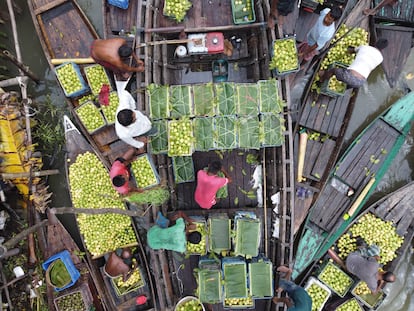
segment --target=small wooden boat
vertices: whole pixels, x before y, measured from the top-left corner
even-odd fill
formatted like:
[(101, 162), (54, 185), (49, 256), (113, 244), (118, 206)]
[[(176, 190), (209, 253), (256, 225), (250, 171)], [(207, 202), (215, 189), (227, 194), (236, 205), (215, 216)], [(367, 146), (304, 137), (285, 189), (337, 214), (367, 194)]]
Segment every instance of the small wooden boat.
[[(108, 276), (104, 270), (104, 266), (108, 256), (93, 256), (88, 249), (88, 245), (85, 241), (84, 235), (80, 235), (85, 251), (87, 259), (94, 277), (95, 284), (100, 292), (100, 296), (105, 305), (106, 310), (137, 310), (154, 310), (155, 306), (155, 294), (153, 288), (152, 278), (146, 257), (144, 246), (141, 241), (137, 230), (133, 222), (131, 221), (135, 242), (126, 245), (133, 248), (137, 254), (139, 271), (142, 282), (135, 288), (134, 286), (125, 292), (119, 290), (119, 286), (115, 286), (115, 281)], [(74, 125), (66, 115), (64, 120), (67, 154), (67, 176), (69, 177), (70, 166), (76, 163), (77, 158), (88, 153), (95, 154), (93, 149), (80, 132)], [(143, 305), (137, 305), (136, 300), (138, 296), (145, 296), (146, 300)], [(88, 189), (83, 189), (80, 191), (88, 191)], [(118, 244), (123, 242), (113, 241)], [(107, 239), (115, 239), (112, 236)], [(125, 246), (119, 245), (120, 249)], [(114, 228), (113, 231), (119, 230)], [(102, 234), (106, 234), (103, 230)], [(68, 186), (70, 182), (68, 179)]]
[(410, 128), (414, 113), (414, 93), (412, 92), (398, 100), (371, 123), (367, 128), (362, 131), (348, 148), (332, 170), (326, 183), (312, 207), (305, 223), (296, 254), (296, 260), (294, 266), (294, 278), (298, 277), (311, 263), (322, 257), (331, 246), (343, 233), (348, 224), (354, 219), (389, 167), (400, 148)]
[[(304, 221), (311, 205), (317, 198), (340, 152), (344, 139), (344, 135), (349, 123), (358, 93), (357, 89), (347, 89), (342, 96), (332, 96), (320, 93), (312, 88), (315, 80), (319, 79), (319, 68), (323, 58), (315, 66), (317, 67), (309, 84), (303, 98), (303, 102), (296, 126), (296, 133), (295, 138), (297, 152), (296, 171), (296, 188), (295, 207), (296, 211), (295, 216), (295, 232), (296, 234)], [(368, 31), (368, 17), (364, 17), (361, 12), (364, 8), (369, 7), (369, 0), (364, 0), (358, 2), (354, 9), (349, 13), (343, 22), (348, 28), (357, 27)]]
[[(383, 51), (384, 59), (381, 65), (383, 69), (388, 82), (391, 87), (395, 87), (409, 55), (412, 45), (412, 41), (414, 33), (414, 24), (413, 13), (414, 7), (411, 0), (405, 0), (401, 1), (397, 1), (395, 5), (388, 5), (383, 7), (374, 15), (373, 32), (377, 38), (384, 38), (388, 40), (389, 44)], [(373, 1), (375, 5), (379, 4), (382, 1)]]
[(81, 272), (81, 275), (74, 285), (60, 292), (57, 297), (52, 286), (47, 283), (48, 304), (49, 310), (56, 310), (56, 304), (59, 300), (59, 297), (62, 297), (67, 294), (79, 291), (84, 299), (85, 308), (90, 307), (92, 304), (96, 310), (106, 310), (103, 305), (101, 299), (103, 293), (99, 291), (92, 273), (87, 262), (84, 257), (80, 256), (81, 252), (75, 241), (58, 219), (52, 210), (47, 210), (48, 224), (46, 228), (47, 236), (47, 247), (43, 257), (46, 260), (55, 255), (67, 250), (76, 269)]
[[(375, 294), (371, 294), (368, 290), (358, 291), (357, 287), (362, 288), (360, 280), (347, 271), (344, 263), (348, 254), (356, 249), (356, 238), (362, 238), (367, 245), (374, 244), (378, 245), (380, 249), (380, 262), (384, 271), (394, 272), (404, 257), (407, 250), (411, 245), (412, 239), (414, 235), (414, 212), (411, 205), (413, 198), (414, 182), (411, 182), (398, 189), (382, 197), (374, 203), (370, 205), (349, 224), (344, 235), (339, 238), (334, 245), (323, 258), (322, 264), (315, 265), (312, 270), (307, 273), (308, 276), (321, 279), (326, 282), (328, 281), (321, 276), (327, 261), (333, 260), (339, 268), (353, 280), (353, 284), (345, 287), (347, 287), (347, 293), (342, 293), (343, 298), (340, 298), (337, 294), (333, 294), (326, 302), (325, 308), (329, 309), (333, 309), (355, 297), (360, 305), (364, 305), (364, 310), (376, 310), (381, 306), (385, 298), (385, 294), (382, 290)], [(301, 282), (305, 284), (311, 279), (306, 278)], [(389, 283), (385, 287), (392, 287), (393, 285)]]
[(56, 68), (67, 62), (76, 63), (78, 68), (74, 70), (83, 81), (80, 91), (68, 94), (64, 88), (68, 105), (79, 125), (82, 132), (88, 140), (100, 154), (102, 160), (108, 165), (125, 151), (128, 146), (117, 137), (113, 124), (102, 118), (102, 126), (92, 131), (87, 129), (86, 124), (83, 123), (76, 110), (81, 105), (86, 101), (90, 100), (99, 108), (96, 89), (92, 95), (90, 88), (85, 81), (87, 81), (85, 68), (94, 65), (94, 61), (90, 56), (90, 48), (93, 41), (99, 38), (97, 32), (75, 0), (59, 1), (29, 0), (28, 4), (37, 33), (43, 49), (44, 53), (52, 71), (56, 71)]

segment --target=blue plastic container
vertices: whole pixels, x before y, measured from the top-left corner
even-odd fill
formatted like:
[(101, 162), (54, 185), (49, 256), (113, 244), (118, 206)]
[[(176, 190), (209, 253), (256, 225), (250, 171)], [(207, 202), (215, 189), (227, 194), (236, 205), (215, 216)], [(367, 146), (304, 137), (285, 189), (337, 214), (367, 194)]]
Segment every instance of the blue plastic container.
[(108, 3), (111, 5), (118, 7), (122, 9), (127, 9), (129, 5), (129, 0), (108, 0)]
[(68, 272), (71, 277), (71, 281), (65, 286), (61, 288), (55, 287), (54, 288), (57, 292), (61, 291), (74, 285), (79, 278), (80, 277), (80, 273), (76, 268), (70, 256), (70, 255), (69, 251), (65, 250), (61, 252), (54, 255), (49, 258), (42, 264), (42, 269), (47, 270), (50, 265), (55, 261), (59, 259), (63, 262)]
[[(63, 90), (66, 97), (75, 98), (73, 97), (78, 97), (88, 92), (89, 88), (81, 73), (79, 66), (76, 63), (72, 62), (66, 62), (54, 68), (56, 76)], [(58, 73), (58, 71), (64, 67), (66, 66), (71, 66), (75, 72), (76, 76), (80, 83), (81, 87), (77, 90), (71, 93), (68, 93), (68, 92), (65, 88), (62, 78)]]

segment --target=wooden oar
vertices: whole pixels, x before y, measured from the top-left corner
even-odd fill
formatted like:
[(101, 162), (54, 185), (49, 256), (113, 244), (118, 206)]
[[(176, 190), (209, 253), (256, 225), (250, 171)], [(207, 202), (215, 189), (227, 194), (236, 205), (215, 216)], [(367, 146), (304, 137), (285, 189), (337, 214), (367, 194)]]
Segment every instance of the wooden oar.
[(51, 59), (51, 63), (54, 65), (58, 65), (62, 64), (66, 62), (73, 62), (77, 64), (82, 64), (95, 63), (94, 59), (90, 57), (86, 58), (57, 58)]

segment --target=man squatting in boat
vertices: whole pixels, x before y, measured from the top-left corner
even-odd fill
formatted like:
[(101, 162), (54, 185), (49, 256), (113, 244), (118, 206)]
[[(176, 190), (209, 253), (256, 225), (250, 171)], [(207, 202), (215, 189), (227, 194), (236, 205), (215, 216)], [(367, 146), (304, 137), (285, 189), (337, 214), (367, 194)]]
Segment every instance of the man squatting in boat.
[[(115, 74), (121, 74), (124, 78), (125, 74), (129, 76), (129, 72), (143, 72), (145, 69), (143, 61), (139, 59), (133, 51), (131, 47), (128, 46), (126, 40), (122, 38), (112, 38), (110, 39), (98, 39), (93, 41), (91, 47), (90, 53), (95, 62), (101, 65), (110, 70)], [(132, 67), (126, 64), (125, 61), (129, 60), (132, 56), (138, 66)]]
[(280, 302), (284, 303), (287, 306), (288, 310), (303, 311), (312, 311), (312, 299), (304, 288), (300, 287), (290, 280), (292, 269), (285, 266), (281, 266), (277, 268), (277, 271), (284, 274), (283, 279), (280, 280), (279, 285), (278, 292), (284, 291), (289, 295), (285, 297), (273, 297), (272, 301), (276, 304)]
[(338, 80), (346, 83), (348, 88), (359, 88), (366, 82), (369, 75), (376, 67), (382, 63), (383, 59), (381, 51), (388, 46), (388, 40), (380, 38), (375, 44), (375, 46), (363, 45), (356, 47), (348, 47), (348, 53), (356, 53), (355, 59), (348, 68), (332, 68), (322, 73), (321, 83), (329, 78), (334, 74)]

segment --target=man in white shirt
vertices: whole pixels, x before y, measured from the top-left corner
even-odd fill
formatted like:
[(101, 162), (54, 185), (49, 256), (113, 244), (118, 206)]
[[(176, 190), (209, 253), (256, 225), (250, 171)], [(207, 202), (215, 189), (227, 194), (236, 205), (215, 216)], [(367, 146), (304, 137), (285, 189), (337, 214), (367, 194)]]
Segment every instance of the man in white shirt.
[(374, 48), (373, 46), (363, 45), (356, 48), (352, 47), (347, 48), (349, 53), (356, 53), (355, 59), (348, 68), (333, 68), (328, 70), (323, 76), (321, 82), (329, 78), (334, 74), (338, 80), (347, 84), (348, 88), (360, 88), (366, 81), (371, 72), (379, 65), (383, 62), (383, 57), (381, 51), (388, 46), (388, 41), (385, 39), (378, 39)]
[(138, 149), (142, 148), (147, 141), (147, 136), (152, 136), (156, 134), (157, 130), (153, 128), (149, 119), (149, 118), (136, 109), (136, 104), (134, 99), (130, 93), (124, 90), (118, 91), (119, 101), (119, 105), (117, 109), (116, 116), (115, 129), (118, 137), (126, 143)]
[(334, 35), (336, 28), (335, 21), (339, 20), (342, 14), (342, 11), (339, 7), (335, 6), (332, 9), (326, 8), (320, 12), (320, 16), (309, 32), (307, 36), (306, 41), (302, 42), (298, 47), (299, 56), (300, 60), (310, 61), (325, 45)]

